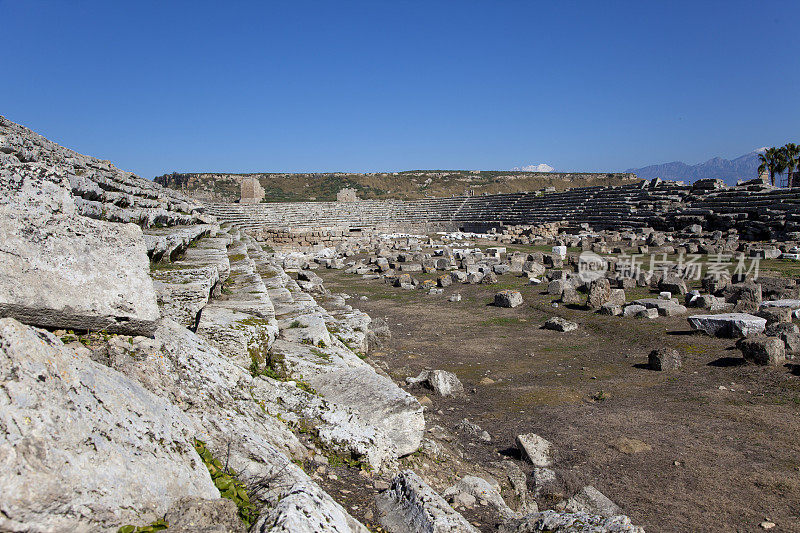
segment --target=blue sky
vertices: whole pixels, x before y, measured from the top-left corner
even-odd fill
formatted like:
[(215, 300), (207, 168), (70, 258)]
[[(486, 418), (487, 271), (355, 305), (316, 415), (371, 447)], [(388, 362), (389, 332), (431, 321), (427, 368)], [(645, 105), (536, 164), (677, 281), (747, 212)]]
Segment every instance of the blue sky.
[(714, 156), (735, 157), (761, 146), (800, 141), (800, 2), (552, 2), (495, 1), (235, 2), (41, 2), (0, 0), (2, 58), (0, 113), (76, 151), (108, 159), (147, 178), (170, 171), (370, 171), (416, 169), (506, 169), (520, 165), (547, 163), (559, 170), (608, 171), (676, 160), (696, 163)]

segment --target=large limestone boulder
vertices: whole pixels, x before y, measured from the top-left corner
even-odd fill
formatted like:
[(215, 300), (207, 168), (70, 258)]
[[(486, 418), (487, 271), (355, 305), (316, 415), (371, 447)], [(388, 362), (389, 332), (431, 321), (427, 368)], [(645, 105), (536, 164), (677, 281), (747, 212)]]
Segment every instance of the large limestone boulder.
[(786, 358), (785, 345), (782, 339), (775, 337), (758, 336), (753, 338), (741, 339), (736, 345), (741, 351), (744, 359), (754, 364), (763, 365), (779, 366), (786, 362)]
[(684, 279), (674, 274), (668, 274), (662, 279), (658, 283), (659, 290), (668, 292), (675, 294), (685, 295), (687, 292), (686, 284)]
[(280, 499), (276, 506), (262, 515), (251, 530), (260, 533), (317, 533), (323, 531), (327, 531), (335, 533), (369, 533), (368, 529), (351, 516), (316, 484), (309, 482), (302, 482), (295, 485), (290, 492)]
[(512, 308), (521, 305), (523, 302), (522, 294), (518, 291), (508, 290), (504, 290), (495, 294), (494, 303), (495, 306), (500, 307)]
[(766, 326), (766, 319), (745, 313), (722, 313), (724, 314), (695, 315), (688, 317), (688, 322), (693, 329), (701, 331), (711, 336), (728, 337), (747, 337), (757, 335), (763, 332)]
[(420, 532), (443, 533), (478, 533), (476, 529), (460, 514), (453, 509), (447, 502), (416, 474), (409, 469), (397, 475), (392, 482), (390, 488), (376, 497), (380, 523), (389, 533), (415, 533)]
[[(319, 520), (348, 525), (332, 531), (359, 532), (365, 531), (344, 509), (314, 483), (291, 459), (304, 460), (308, 455), (307, 449), (276, 415), (284, 411), (275, 412), (279, 400), (290, 411), (293, 395), (283, 392), (292, 388), (298, 396), (305, 394), (289, 383), (280, 383), (264, 377), (254, 377), (199, 336), (171, 320), (163, 319), (153, 339), (134, 338), (133, 342), (109, 343), (108, 365), (137, 380), (163, 402), (181, 406), (198, 429), (197, 435), (217, 457), (224, 457), (241, 478), (251, 483), (270, 479), (269, 488), (262, 496), (267, 503), (260, 511), (262, 518), (251, 531), (315, 531)], [(320, 416), (320, 437), (327, 442), (343, 441), (347, 432), (366, 438), (360, 442), (342, 442), (341, 446), (364, 454), (377, 467), (381, 458), (379, 448), (356, 449), (370, 444), (366, 433), (357, 434), (356, 420), (338, 408), (325, 409), (325, 400), (319, 397), (315, 404), (306, 406)], [(303, 516), (309, 519), (303, 527)]]
[(560, 317), (553, 317), (544, 322), (543, 328), (555, 331), (564, 332), (574, 331), (578, 328), (578, 324), (574, 322), (569, 321)]
[(609, 280), (605, 278), (601, 278), (592, 282), (590, 287), (588, 296), (587, 297), (586, 306), (592, 309), (599, 309), (604, 304), (610, 301), (611, 297), (611, 288)]
[(112, 223), (86, 218), (77, 214), (66, 177), (37, 164), (26, 164), (0, 169), (0, 316), (13, 317), (25, 323), (44, 327), (150, 335), (154, 332), (159, 313), (152, 281), (149, 275), (149, 261), (141, 229), (133, 224)]
[(534, 466), (539, 467), (548, 467), (552, 465), (552, 460), (551, 453), (552, 445), (549, 441), (534, 433), (528, 433), (517, 436), (517, 445), (523, 455), (529, 459)]
[(163, 519), (169, 524), (169, 531), (187, 533), (191, 532), (214, 533), (246, 533), (247, 529), (238, 515), (238, 508), (232, 500), (220, 498), (215, 500), (210, 500), (198, 498), (183, 498), (174, 505)]
[(406, 382), (410, 385), (422, 385), (427, 387), (434, 391), (437, 395), (444, 396), (453, 396), (462, 393), (464, 389), (463, 385), (455, 374), (442, 370), (425, 370), (419, 374), (416, 378), (406, 378)]
[(11, 318), (0, 319), (0, 483), (0, 531), (94, 531), (131, 523), (146, 523), (164, 515), (176, 501), (185, 497), (217, 499), (220, 495), (191, 444), (197, 430), (190, 417), (172, 404), (146, 390), (136, 381), (76, 353), (52, 334), (26, 326)]
[(391, 380), (376, 373), (372, 368), (365, 365), (357, 368), (351, 368), (325, 372), (314, 376), (307, 376), (308, 381), (327, 400), (356, 409), (359, 415), (364, 421), (377, 427), (390, 437), (400, 457), (416, 451), (421, 444), (425, 425), (422, 407), (415, 398), (395, 385)]
[(797, 317), (800, 316), (800, 299), (781, 299), (779, 300), (768, 301), (764, 301), (760, 304), (762, 308), (769, 308), (773, 307), (778, 308), (786, 308), (790, 309), (793, 317)]
[(648, 359), (648, 365), (650, 369), (658, 371), (668, 371), (680, 369), (682, 365), (682, 359), (680, 354), (677, 350), (670, 348), (663, 348), (650, 351)]

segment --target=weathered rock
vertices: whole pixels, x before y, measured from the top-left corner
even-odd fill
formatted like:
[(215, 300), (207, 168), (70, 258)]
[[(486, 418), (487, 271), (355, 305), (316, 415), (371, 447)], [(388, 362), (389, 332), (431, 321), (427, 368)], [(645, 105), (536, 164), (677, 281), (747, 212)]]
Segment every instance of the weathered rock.
[(86, 531), (156, 520), (182, 497), (218, 498), (219, 494), (192, 445), (192, 438), (199, 432), (194, 422), (179, 409), (148, 391), (137, 382), (111, 369), (76, 354), (52, 334), (25, 326), (11, 318), (0, 319), (0, 387), (3, 393), (0, 402), (0, 454), (3, 464), (0, 474), (3, 516), (0, 520), (0, 530)]
[(461, 283), (466, 282), (467, 276), (466, 272), (456, 270), (451, 272), (450, 275), (453, 281)]
[(522, 294), (518, 291), (508, 290), (504, 290), (495, 294), (494, 305), (500, 307), (512, 308), (521, 305), (523, 302)]
[(403, 288), (412, 287), (414, 286), (414, 281), (410, 274), (402, 274), (395, 279), (393, 283), (394, 286)]
[(671, 274), (664, 277), (658, 284), (659, 290), (668, 292), (675, 294), (685, 295), (687, 291), (685, 280), (677, 275)]
[(485, 442), (491, 442), (491, 437), (488, 432), (482, 429), (481, 427), (465, 418), (455, 427), (460, 431), (465, 434), (479, 439)]
[(784, 363), (786, 359), (785, 345), (781, 339), (774, 337), (759, 336), (750, 338), (742, 339), (737, 342), (737, 347), (740, 349), (745, 360), (758, 365), (767, 365), (778, 366)]
[(675, 316), (686, 313), (687, 309), (685, 306), (681, 305), (675, 300), (667, 300), (659, 298), (645, 298), (634, 301), (633, 303), (637, 305), (641, 305), (649, 309), (652, 308), (657, 310), (657, 314), (661, 316)]
[(298, 388), (293, 382), (275, 382), (263, 377), (253, 381), (252, 390), (252, 397), (273, 415), (292, 423), (314, 428), (315, 436), (327, 452), (350, 458), (377, 471), (385, 471), (394, 467), (398, 454), (393, 442), (393, 437), (385, 434), (381, 429), (369, 423), (355, 410), (321, 398), (317, 395)]
[(526, 261), (522, 267), (522, 271), (526, 273), (530, 276), (537, 277), (542, 277), (545, 273), (545, 265), (538, 262), (532, 261)]
[(203, 208), (179, 192), (161, 187), (153, 182), (117, 168), (109, 162), (80, 154), (56, 144), (22, 126), (0, 117), (0, 163), (4, 166), (18, 166), (20, 162), (34, 163), (56, 169), (67, 176), (78, 214), (92, 218), (124, 223), (133, 222), (145, 227), (156, 225), (171, 226), (210, 221), (202, 214)]
[(496, 273), (492, 271), (488, 272), (487, 272), (481, 280), (482, 285), (483, 284), (495, 284), (499, 281)]
[(616, 288), (611, 290), (609, 300), (604, 305), (609, 304), (619, 306), (621, 307), (625, 305), (626, 301), (626, 297), (624, 289)]
[(361, 368), (343, 369), (332, 372), (321, 372), (314, 376), (306, 376), (312, 386), (328, 400), (356, 409), (364, 421), (379, 428), (391, 438), (400, 456), (411, 454), (418, 449), (421, 443), (425, 425), (422, 406), (410, 395), (398, 387), (390, 379), (379, 375), (370, 367), (365, 366)]
[(800, 314), (800, 300), (796, 299), (783, 299), (779, 300), (763, 301), (761, 304), (762, 309), (765, 308), (777, 307), (782, 308), (787, 308), (791, 310), (794, 317), (798, 317)]
[(790, 323), (785, 323), (775, 322), (773, 323), (768, 323), (764, 331), (765, 335), (770, 336), (781, 336), (782, 334), (793, 333), (800, 333), (800, 328), (796, 324)]
[(611, 297), (611, 289), (609, 280), (605, 278), (601, 278), (592, 282), (587, 299), (586, 304), (590, 309), (599, 309), (603, 304), (608, 303)]
[(493, 272), (498, 275), (502, 275), (508, 273), (510, 270), (510, 266), (506, 264), (497, 264), (492, 267)]
[(180, 254), (185, 252), (188, 247), (195, 243), (202, 237), (216, 234), (218, 228), (214, 225), (199, 224), (194, 226), (161, 228), (147, 228), (144, 232), (144, 239), (151, 262), (157, 262), (168, 263), (174, 259)]
[(657, 309), (659, 316), (674, 316), (683, 315), (687, 313), (688, 309), (684, 306), (680, 304), (673, 300), (668, 301), (664, 301), (668, 305), (658, 306)]
[(441, 533), (478, 533), (476, 529), (461, 515), (454, 510), (450, 505), (414, 472), (407, 470), (397, 475), (393, 480), (390, 488), (376, 497), (380, 523), (389, 533), (416, 533), (420, 532)]
[(252, 362), (251, 353), (267, 352), (278, 333), (278, 327), (269, 321), (262, 318), (230, 310), (219, 305), (211, 304), (204, 308), (197, 327), (197, 333), (243, 368), (249, 368)]
[(69, 182), (63, 175), (33, 164), (26, 164), (0, 170), (0, 237), (3, 274), (0, 278), (0, 316), (13, 317), (28, 324), (52, 328), (117, 332), (138, 335), (152, 335), (159, 317), (155, 291), (149, 274), (149, 262), (141, 229), (137, 225), (111, 223), (87, 218), (77, 214), (69, 189)]
[(793, 359), (792, 355), (793, 356), (800, 354), (800, 333), (794, 332), (786, 332), (779, 335), (779, 338), (784, 342), (787, 358)]
[(425, 370), (419, 374), (416, 378), (407, 378), (407, 382), (412, 385), (419, 384), (429, 387), (437, 394), (441, 396), (450, 396), (458, 394), (464, 391), (463, 385), (455, 374), (442, 370)]
[(702, 288), (712, 294), (718, 294), (731, 284), (731, 276), (728, 274), (724, 274), (720, 276), (709, 275), (703, 278), (702, 283)]
[(551, 452), (552, 447), (551, 443), (538, 435), (533, 433), (518, 435), (516, 439), (517, 445), (524, 457), (528, 458), (535, 467), (548, 467), (552, 465)]
[(654, 308), (645, 308), (638, 311), (634, 316), (635, 318), (650, 319), (656, 319), (659, 315), (658, 309)]
[(480, 283), (483, 279), (485, 275), (481, 272), (475, 271), (476, 272), (471, 272), (467, 274), (466, 281), (467, 283), (474, 284)]
[(563, 292), (566, 285), (565, 281), (561, 279), (556, 279), (551, 281), (548, 285), (548, 294), (555, 296), (560, 296)]
[(369, 533), (368, 529), (352, 517), (326, 493), (316, 484), (309, 482), (302, 482), (297, 484), (278, 501), (276, 506), (260, 517), (251, 530), (260, 533), (317, 533), (321, 531), (330, 531), (338, 533)]
[(544, 322), (543, 328), (546, 329), (563, 332), (567, 332), (575, 330), (578, 328), (578, 324), (567, 320), (560, 317), (553, 317)]
[(756, 312), (759, 308), (762, 302), (762, 289), (760, 284), (750, 281), (732, 285), (724, 290), (724, 294), (726, 301), (735, 303), (734, 311), (739, 312)]
[(562, 292), (561, 296), (561, 300), (563, 304), (568, 305), (581, 305), (583, 300), (581, 296), (575, 288), (570, 286), (566, 286)]
[(772, 323), (776, 322), (781, 323), (792, 323), (792, 310), (787, 307), (776, 307), (762, 306), (756, 315), (767, 320), (768, 323)]
[(622, 315), (623, 311), (622, 306), (610, 303), (605, 303), (599, 310), (600, 314), (613, 316), (617, 316)]
[(638, 526), (633, 525), (627, 516), (619, 516), (607, 517), (589, 514), (584, 512), (571, 513), (549, 510), (539, 513), (533, 513), (522, 518), (510, 521), (500, 526), (499, 533), (629, 533), (644, 533), (644, 529)]
[(651, 351), (648, 358), (648, 365), (652, 370), (661, 371), (665, 371), (676, 370), (682, 366), (682, 360), (680, 354), (677, 350), (669, 348), (664, 348)]
[(220, 498), (213, 500), (197, 498), (182, 498), (167, 512), (164, 518), (169, 525), (169, 532), (194, 533), (246, 533), (247, 530), (238, 515), (238, 508), (232, 500)]
[[(314, 314), (306, 314), (292, 321), (289, 327), (281, 329), (281, 336), (286, 339), (293, 342), (310, 344), (316, 346), (329, 346), (333, 343), (324, 318), (324, 317)], [(293, 325), (297, 327), (291, 327)]]
[(622, 514), (622, 509), (593, 486), (585, 486), (583, 489), (568, 499), (564, 504), (564, 510), (568, 512), (582, 512), (604, 516), (616, 516)]
[(691, 327), (696, 330), (702, 331), (711, 336), (728, 337), (747, 337), (757, 335), (763, 332), (766, 326), (766, 319), (743, 313), (723, 313), (725, 314), (707, 315), (695, 315), (688, 317), (688, 321)]
[(451, 503), (464, 500), (464, 496), (470, 497), (479, 502), (484, 501), (496, 509), (502, 520), (510, 520), (518, 516), (505, 502), (500, 493), (500, 486), (496, 482), (492, 483), (478, 476), (466, 476), (444, 491), (443, 495), (445, 499)]
[(534, 467), (532, 476), (534, 497), (542, 497), (555, 500), (563, 498), (563, 486), (558, 480), (555, 470), (548, 467)]
[(176, 321), (188, 328), (196, 328), (201, 311), (207, 306), (214, 289), (221, 281), (218, 269), (213, 266), (204, 266), (199, 268), (184, 268), (156, 271), (152, 273), (155, 288), (157, 292), (157, 300), (163, 316)]
[(626, 306), (625, 306), (622, 313), (624, 317), (634, 317), (640, 312), (646, 310), (646, 306), (635, 304), (631, 304)]

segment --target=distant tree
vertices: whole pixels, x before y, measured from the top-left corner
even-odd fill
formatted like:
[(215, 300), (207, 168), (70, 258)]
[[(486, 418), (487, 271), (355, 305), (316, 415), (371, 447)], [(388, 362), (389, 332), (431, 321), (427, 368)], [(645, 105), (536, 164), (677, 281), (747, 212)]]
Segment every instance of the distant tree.
[(782, 170), (782, 157), (781, 150), (774, 147), (766, 149), (764, 153), (757, 154), (760, 162), (758, 169), (759, 176), (765, 172), (768, 172), (771, 184), (775, 186), (775, 175), (780, 173)]
[(788, 186), (791, 187), (794, 173), (797, 169), (800, 162), (800, 147), (794, 143), (788, 143), (780, 149), (780, 161), (782, 169), (781, 171), (786, 170), (788, 179), (787, 182)]

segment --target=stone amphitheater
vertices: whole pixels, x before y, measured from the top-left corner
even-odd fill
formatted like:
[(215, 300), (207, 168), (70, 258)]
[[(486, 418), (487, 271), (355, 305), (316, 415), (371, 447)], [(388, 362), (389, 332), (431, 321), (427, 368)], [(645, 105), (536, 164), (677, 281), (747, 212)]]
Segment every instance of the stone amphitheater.
[(613, 187), (580, 187), (561, 192), (537, 192), (439, 198), (410, 201), (365, 200), (354, 202), (321, 202), (209, 204), (207, 212), (221, 220), (228, 221), (262, 240), (319, 244), (355, 233), (463, 231), (476, 232), (505, 229), (512, 232), (531, 225), (554, 222), (588, 225), (595, 229), (641, 228), (648, 227), (668, 231), (677, 230), (697, 224), (708, 230), (736, 230), (745, 238), (753, 240), (783, 239), (786, 234), (800, 231), (800, 191), (770, 187), (763, 180), (757, 179), (737, 187), (728, 187), (720, 180), (701, 180), (691, 185), (667, 181), (655, 180)]
[[(656, 180), (615, 187), (402, 201), (203, 204), (98, 159), (76, 153), (0, 116), (0, 488), (0, 531), (385, 532), (599, 532), (800, 530), (798, 372), (800, 295), (797, 283), (799, 191), (771, 188), (758, 179), (730, 188), (712, 179), (688, 185)], [(693, 276), (685, 256), (760, 263), (762, 269)], [(656, 271), (630, 270), (623, 257), (664, 255)], [(586, 270), (586, 253), (602, 262), (601, 270)], [(252, 183), (246, 196), (260, 194)]]

